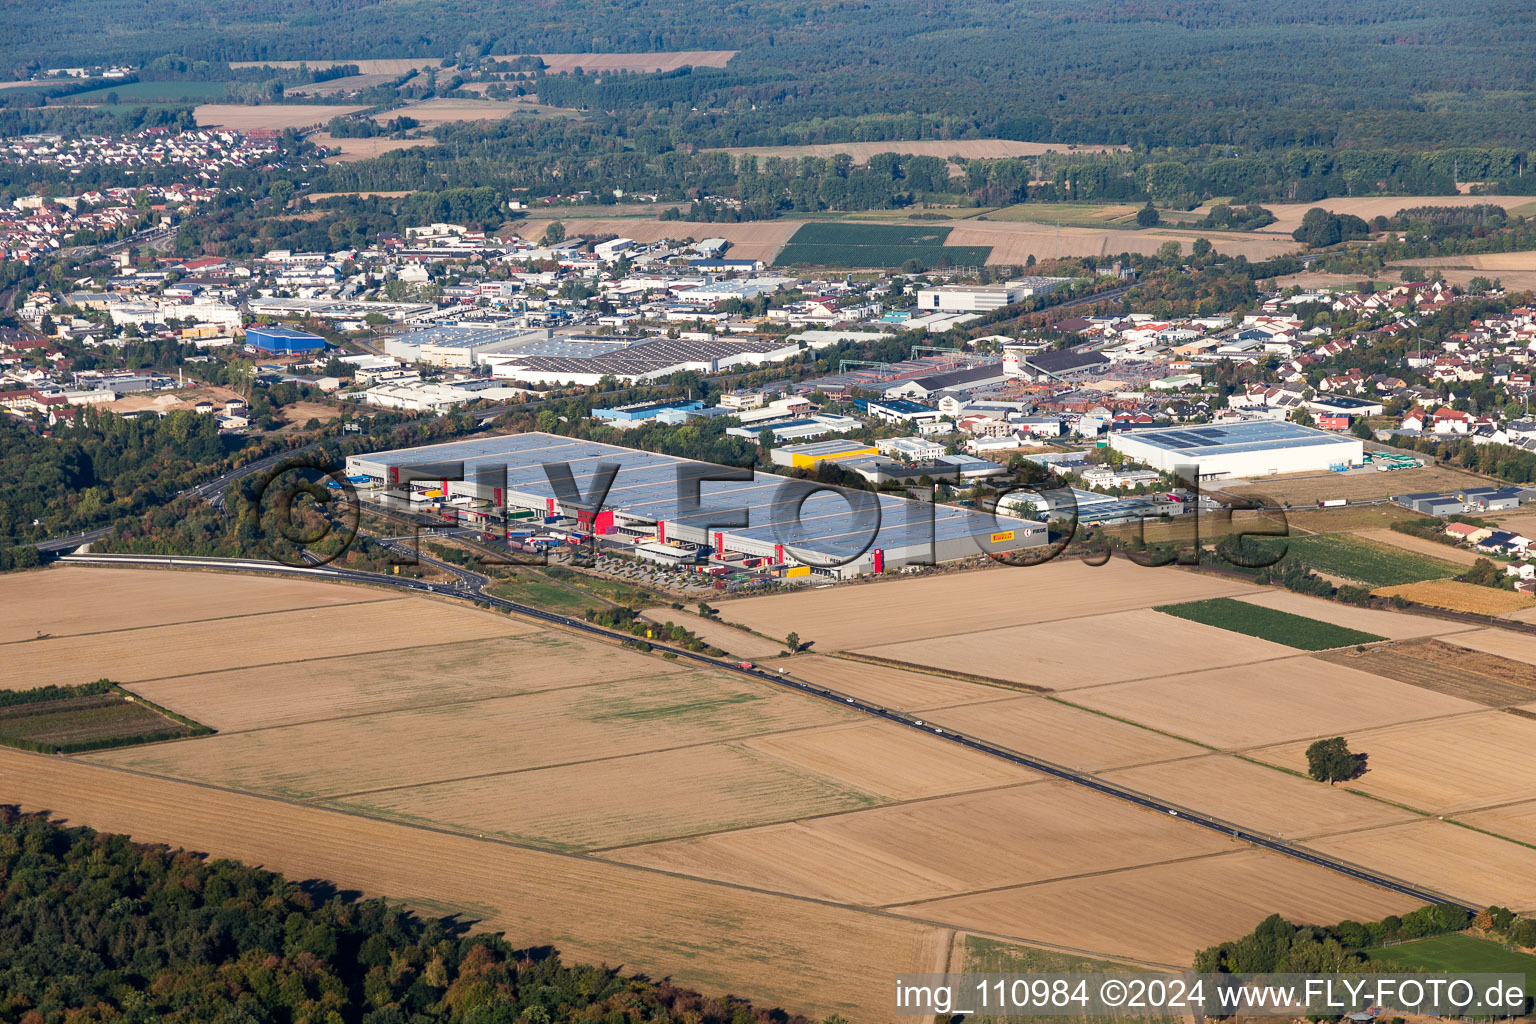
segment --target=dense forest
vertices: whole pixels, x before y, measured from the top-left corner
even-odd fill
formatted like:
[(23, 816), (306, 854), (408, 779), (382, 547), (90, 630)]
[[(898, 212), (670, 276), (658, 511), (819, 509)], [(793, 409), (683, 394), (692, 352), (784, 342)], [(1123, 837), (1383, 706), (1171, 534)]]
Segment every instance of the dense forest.
[(469, 61), (489, 54), (724, 49), (741, 50), (726, 68), (685, 75), (549, 80), (540, 95), (682, 133), (685, 138), (749, 145), (826, 141), (829, 133), (875, 140), (907, 137), (911, 117), (943, 119), (945, 138), (969, 133), (1022, 139), (1182, 146), (1209, 144), (1254, 149), (1300, 146), (1434, 145), (1453, 138), (1476, 146), (1536, 142), (1530, 12), (1519, 5), (1483, 0), (1452, 9), (1370, 0), (1306, 0), (1280, 5), (1193, 0), (1130, 6), (1106, 0), (886, 0), (760, 0), (751, 4), (701, 5), (684, 0), (574, 0), (564, 4), (349, 0), (239, 0), (217, 10), (186, 0), (144, 5), (133, 0), (46, 0), (9, 9), (0, 65), (13, 70), (97, 62), (146, 62), (167, 54), (208, 61), (426, 56)]
[(273, 872), (59, 824), (0, 806), (0, 1018), (25, 1024), (62, 1024), (66, 1021), (275, 1024), (309, 1021), (339, 1024), (549, 1024), (553, 1021), (648, 1021), (657, 1024), (807, 1024), (803, 1018), (759, 1010), (733, 998), (716, 999), (598, 967), (564, 965), (553, 949), (519, 950), (497, 935), (471, 935), (442, 921), (423, 921), (380, 900), (353, 901), (315, 884), (299, 885)]

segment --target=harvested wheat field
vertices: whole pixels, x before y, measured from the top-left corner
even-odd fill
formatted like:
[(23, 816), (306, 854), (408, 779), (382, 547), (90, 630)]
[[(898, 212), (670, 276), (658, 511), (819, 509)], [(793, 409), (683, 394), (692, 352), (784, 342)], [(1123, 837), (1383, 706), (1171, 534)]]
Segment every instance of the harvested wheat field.
[(572, 851), (639, 843), (862, 808), (882, 801), (873, 795), (843, 786), (737, 743), (696, 747), (377, 792), (325, 801), (327, 805), (345, 810), (491, 836), (533, 846)]
[(1536, 250), (1427, 257), (1393, 261), (1391, 265), (1397, 267), (1430, 267), (1453, 266), (1479, 271), (1536, 271)]
[[(384, 137), (362, 138), (335, 138), (328, 133), (320, 132), (309, 136), (309, 141), (330, 152), (324, 159), (327, 163), (346, 162), (373, 158), (394, 151), (437, 145), (437, 140), (431, 137), (396, 139)], [(370, 192), (363, 195), (391, 196), (397, 193), (386, 192)], [(310, 199), (322, 198), (321, 194), (313, 194)], [(325, 193), (325, 197), (344, 193)], [(352, 196), (360, 193), (345, 193)]]
[(1336, 214), (1352, 214), (1368, 221), (1377, 216), (1393, 217), (1399, 210), (1426, 207), (1468, 206), (1483, 204), (1497, 205), (1507, 210), (1531, 202), (1530, 196), (1501, 196), (1438, 195), (1432, 196), (1342, 197), (1330, 197), (1310, 203), (1262, 204), (1276, 216), (1275, 222), (1262, 230), (1267, 232), (1288, 234), (1299, 227), (1306, 212), (1310, 209), (1320, 207)]
[(374, 72), (365, 74), (350, 75), (332, 79), (317, 83), (286, 87), (285, 96), (326, 96), (355, 91), (393, 83), (402, 73), (382, 72)]
[[(123, 749), (89, 755), (101, 761), (170, 776), (294, 798), (336, 796), (618, 757), (662, 749), (838, 723), (852, 719), (854, 714), (756, 682), (701, 672), (682, 671), (580, 687), (208, 737), (198, 743)], [(581, 678), (577, 662), (565, 678)]]
[[(297, 673), (305, 661), (394, 650), (423, 649), (422, 658), (430, 657), (431, 646), (492, 637), (525, 635), (536, 630), (533, 625), (501, 615), (428, 600), (408, 598), (368, 602), (139, 628), (131, 634), (101, 633), (41, 640), (9, 648), (8, 667), (33, 679), (64, 683), (80, 683), (106, 677), (123, 683), (188, 674), (278, 664), (293, 664)], [(349, 592), (358, 597), (377, 595), (378, 591), (358, 587)]]
[[(802, 226), (803, 221), (775, 220), (740, 223), (695, 223), (646, 219), (598, 219), (578, 218), (562, 219), (568, 237), (622, 236), (646, 243), (668, 239), (723, 237), (731, 243), (727, 255), (731, 258), (770, 261), (791, 235)], [(515, 225), (519, 234), (532, 241), (540, 239), (547, 227), (547, 220), (530, 220)]]
[(949, 931), (928, 924), (551, 853), (114, 771), (78, 762), (0, 749), (0, 772), (10, 781), (4, 798), (29, 810), (47, 809), (70, 824), (130, 834), (135, 840), (183, 846), (283, 872), (293, 879), (321, 878), (364, 893), (400, 900), (435, 914), (461, 913), (519, 946), (554, 945), (568, 962), (604, 962), (719, 994), (730, 993), (753, 999), (758, 1005), (820, 1015), (837, 1012), (858, 1023), (890, 1020), (889, 978), (898, 971), (942, 971), (949, 955)]
[(1499, 628), (1485, 628), (1459, 633), (1448, 640), (1456, 645), (1531, 664), (1536, 664), (1536, 635)]
[(641, 613), (644, 618), (659, 624), (670, 622), (690, 630), (708, 643), (734, 656), (756, 659), (775, 657), (787, 649), (783, 642), (766, 639), (746, 630), (735, 628), (716, 619), (707, 619), (687, 611), (661, 606), (643, 609)]
[(528, 112), (531, 105), (513, 100), (498, 101), (440, 97), (421, 101), (373, 115), (373, 119), (381, 124), (402, 116), (410, 117), (419, 122), (423, 129), (428, 131), (441, 124), (465, 121), (496, 121), (520, 112)]
[[(244, 617), (289, 610), (396, 600), (395, 596), (375, 589), (302, 580), (130, 568), (104, 568), (62, 565), (51, 568), (7, 575), (0, 579), (0, 644), (33, 639), (39, 634), (55, 637), (140, 629), (147, 626)], [(17, 654), (13, 648), (6, 660)]]
[(1536, 799), (1477, 812), (1456, 814), (1456, 820), (1469, 826), (1505, 837), (1513, 841), (1536, 846)]
[(1517, 911), (1536, 910), (1536, 850), (1446, 822), (1422, 821), (1309, 841), (1308, 846), (1356, 863), (1369, 863), (1374, 869), (1434, 888), (1457, 899), (1479, 905), (1502, 905)]
[(216, 126), (242, 131), (257, 129), (281, 130), (291, 128), (299, 129), (314, 126), (322, 126), (333, 118), (354, 113), (365, 108), (354, 105), (267, 104), (259, 105), (224, 104), (203, 104), (194, 108), (194, 118), (200, 127)]
[(1205, 749), (1160, 733), (1047, 698), (1030, 696), (940, 709), (933, 712), (935, 724), (1070, 767), (1093, 771), (1202, 755)]
[(483, 639), (420, 649), (420, 655), (403, 658), (398, 652), (341, 656), (311, 660), (300, 666), (286, 664), (173, 677), (133, 684), (136, 693), (225, 733), (408, 709), (453, 705), (532, 692), (590, 685), (622, 679), (655, 677), (659, 670), (655, 659), (559, 631), (515, 637)]
[(1169, 621), (1169, 617), (1146, 608), (1136, 610), (895, 643), (859, 649), (858, 653), (919, 665), (932, 666), (1058, 690), (1167, 673), (1176, 668), (1190, 670), (1251, 663), (1293, 654), (1292, 649), (1260, 639), (1183, 620)]
[(1466, 633), (1476, 628), (1460, 623), (1425, 617), (1356, 607), (1325, 599), (1267, 587), (1263, 592), (1238, 598), (1249, 603), (1370, 633), (1395, 640)]
[[(947, 245), (976, 245), (993, 247), (987, 264), (1024, 265), (1031, 255), (1038, 260), (1092, 256), (1108, 257), (1123, 253), (1152, 254), (1168, 241), (1178, 242), (1186, 253), (1201, 233), (1163, 229), (1138, 230), (1109, 228), (1062, 227), (1022, 221), (983, 221), (967, 220), (956, 224), (946, 240)], [(1297, 244), (1288, 238), (1247, 234), (1232, 234), (1214, 239), (1221, 253), (1257, 260), (1296, 250)]]
[(1221, 749), (1236, 750), (1288, 741), (1330, 736), (1353, 730), (1480, 710), (1483, 706), (1302, 655), (1256, 666), (1203, 671), (1080, 690), (1070, 694), (1073, 702)]
[(865, 721), (830, 729), (821, 729), (762, 736), (745, 741), (749, 747), (862, 792), (873, 793), (891, 800), (910, 800), (1040, 779), (1039, 775), (1024, 768), (975, 752), (956, 748), (954, 744), (885, 722)]
[(1353, 535), (1359, 538), (1393, 546), (1427, 556), (1466, 565), (1470, 565), (1476, 562), (1480, 556), (1475, 552), (1462, 547), (1439, 543), (1419, 537), (1389, 529), (1353, 530)]
[(1455, 611), (1494, 616), (1526, 611), (1536, 607), (1536, 599), (1524, 594), (1452, 580), (1432, 580), (1375, 589), (1371, 593), (1381, 596), (1399, 596), (1418, 603)]
[(802, 654), (786, 665), (791, 675), (842, 693), (889, 707), (917, 710), (999, 699), (1016, 693), (1011, 689), (949, 679), (838, 658)]
[[(1232, 847), (1222, 836), (1122, 802), (1109, 801), (1065, 783), (1043, 782), (820, 818), (786, 826), (610, 852), (613, 859), (766, 888), (788, 881), (783, 870), (793, 864), (836, 901), (875, 905), (905, 903), (1222, 852)], [(763, 872), (749, 869), (770, 854), (784, 861)], [(945, 918), (946, 922), (965, 924), (964, 918)]]
[(1418, 819), (1412, 812), (1361, 797), (1342, 788), (1329, 786), (1228, 755), (1214, 755), (1103, 773), (1111, 781), (1205, 813), (1290, 838), (1369, 827)]
[(1034, 622), (1048, 622), (1204, 598), (1260, 593), (1259, 587), (1170, 568), (1151, 569), (1117, 558), (1098, 568), (1063, 559), (1032, 567), (996, 567), (977, 572), (949, 573), (819, 589), (812, 592), (749, 598), (718, 603), (721, 616), (775, 637), (796, 630), (804, 640), (815, 640), (817, 650), (853, 650), (890, 642), (970, 633)]
[(965, 921), (970, 929), (1164, 964), (1177, 969), (1187, 969), (1196, 951), (1220, 941), (1240, 938), (1271, 914), (1278, 913), (1291, 921), (1330, 924), (1344, 918), (1367, 921), (1417, 908), (1418, 902), (1318, 867), (1264, 851), (1230, 847), (1234, 852), (916, 904), (894, 909), (929, 921)]
[(1050, 152), (1063, 153), (1124, 151), (1126, 146), (1087, 146), (994, 139), (971, 139), (967, 140), (936, 140), (834, 143), (778, 146), (743, 147), (727, 147), (716, 151), (736, 156), (752, 156), (760, 159), (773, 158), (829, 157), (848, 153), (858, 165), (867, 163), (872, 156), (887, 153), (915, 156), (958, 157), (963, 160), (1031, 156)]
[[(1536, 721), (1498, 711), (1485, 710), (1480, 713), (1383, 728), (1359, 729), (1343, 733), (1353, 749), (1369, 756), (1367, 773), (1342, 785), (1425, 812), (1442, 814), (1526, 800), (1536, 800), (1536, 759), (1530, 755), (1536, 748)], [(1300, 742), (1251, 752), (1252, 757), (1295, 771), (1306, 771), (1305, 744)]]

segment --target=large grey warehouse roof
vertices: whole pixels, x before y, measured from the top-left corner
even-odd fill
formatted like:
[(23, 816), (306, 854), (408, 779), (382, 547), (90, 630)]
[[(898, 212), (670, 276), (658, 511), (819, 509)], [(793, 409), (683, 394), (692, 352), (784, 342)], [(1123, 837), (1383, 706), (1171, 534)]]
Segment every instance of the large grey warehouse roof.
[(1126, 431), (1123, 437), (1169, 451), (1191, 455), (1216, 455), (1357, 442), (1357, 439), (1282, 421), (1253, 420), (1226, 424), (1198, 425)]
[[(588, 499), (600, 464), (619, 466), (602, 507), (652, 521), (728, 532), (733, 539), (794, 547), (799, 552), (842, 559), (876, 547), (892, 554), (934, 544), (980, 538), (976, 551), (1023, 548), (1026, 528), (1033, 543), (1044, 543), (1043, 524), (946, 505), (937, 505), (864, 491), (830, 492), (822, 486), (809, 499), (801, 498), (813, 484), (764, 472), (740, 481), (706, 480), (699, 485), (698, 508), (690, 508), (691, 494), (679, 484), (679, 467), (698, 467), (707, 477), (744, 472), (654, 453), (542, 433), (527, 433), (465, 440), (348, 458), (348, 473), (389, 479), (389, 468), (463, 463), (463, 479), (499, 488), (501, 467), (506, 467), (506, 491), (543, 500), (559, 498), (545, 465), (568, 468), (579, 495)], [(1018, 536), (993, 548), (990, 535), (1015, 530)], [(723, 510), (744, 509), (745, 521)]]

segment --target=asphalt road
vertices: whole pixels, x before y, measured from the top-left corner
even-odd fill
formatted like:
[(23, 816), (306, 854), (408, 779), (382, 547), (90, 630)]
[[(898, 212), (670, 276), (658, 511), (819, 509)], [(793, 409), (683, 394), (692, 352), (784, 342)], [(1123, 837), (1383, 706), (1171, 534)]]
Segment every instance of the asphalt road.
[[(954, 731), (902, 711), (868, 702), (777, 671), (678, 648), (665, 648), (677, 657), (775, 684), (991, 756), (1188, 823), (1297, 860), (1428, 903), (1450, 903), (1478, 913), (1481, 906), (1290, 843), (1278, 837), (1184, 807), (976, 737)], [(609, 640), (632, 641), (633, 637), (577, 619), (480, 593), (477, 585), (460, 575), (457, 583), (447, 585), (345, 569), (288, 566), (254, 560), (177, 556), (73, 555), (60, 560), (74, 563), (173, 566), (295, 575), (387, 586), (472, 601)]]

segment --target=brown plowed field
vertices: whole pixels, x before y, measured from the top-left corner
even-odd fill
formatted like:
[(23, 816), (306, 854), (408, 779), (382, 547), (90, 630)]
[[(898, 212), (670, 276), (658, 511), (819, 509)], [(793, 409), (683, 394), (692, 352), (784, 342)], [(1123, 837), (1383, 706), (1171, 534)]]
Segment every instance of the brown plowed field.
[(1536, 665), (1536, 634), (1519, 633), (1499, 628), (1486, 628), (1468, 632), (1461, 632), (1449, 640), (1456, 645)]
[(1256, 666), (1196, 672), (1080, 690), (1070, 694), (1074, 702), (1223, 749), (1238, 749), (1306, 738), (1326, 737), (1348, 731), (1478, 710), (1482, 706), (1369, 674), (1299, 656)]
[[(1368, 772), (1344, 785), (1427, 813), (1443, 814), (1536, 797), (1536, 722), (1498, 711), (1484, 711), (1478, 714), (1391, 727), (1343, 732), (1352, 750), (1368, 754)], [(1305, 744), (1300, 742), (1255, 751), (1251, 756), (1293, 770), (1305, 770)]]
[[(249, 576), (234, 578), (226, 574), (62, 565), (10, 577), (0, 589), (0, 644), (32, 639), (39, 633), (57, 637), (298, 609), (397, 600), (394, 595), (375, 589), (298, 580)], [(5, 660), (20, 651), (13, 647)]]
[(930, 920), (964, 920), (973, 929), (1188, 968), (1197, 950), (1223, 940), (1240, 938), (1271, 914), (1278, 913), (1292, 921), (1331, 924), (1344, 917), (1365, 922), (1417, 908), (1418, 902), (1274, 853), (1235, 849), (1232, 853), (958, 897), (897, 909)]
[(293, 879), (318, 878), (441, 913), (461, 913), (521, 946), (554, 945), (569, 962), (607, 963), (719, 994), (734, 993), (760, 1004), (818, 1016), (836, 1011), (857, 1022), (889, 1021), (891, 975), (901, 971), (941, 971), (949, 953), (946, 929), (881, 915), (763, 894), (581, 858), (538, 851), (157, 779), (127, 776), (85, 763), (0, 750), (0, 775), (8, 780), (3, 798), (28, 810), (47, 810), (71, 824), (128, 834), (137, 840), (183, 846), (283, 872)]
[[(1190, 828), (1167, 816), (1119, 802), (1102, 801), (1079, 788), (1060, 783), (1043, 782), (822, 818), (792, 825), (612, 852), (615, 859), (768, 888), (787, 882), (786, 871), (793, 865), (838, 902), (885, 904), (923, 900), (1226, 851), (1231, 845), (1220, 835)], [(764, 871), (751, 869), (770, 856), (783, 860)]]
[[(505, 616), (430, 601), (388, 600), (138, 628), (132, 634), (96, 633), (35, 641), (8, 647), (7, 667), (35, 681), (75, 684), (106, 678), (122, 682), (281, 663), (296, 663), (410, 647), (531, 633), (534, 626)], [(353, 592), (358, 598), (371, 593), (360, 589)]]
[(1000, 567), (977, 572), (953, 573), (721, 602), (721, 616), (775, 637), (793, 630), (822, 650), (854, 650), (883, 643), (969, 633), (1036, 622), (1048, 622), (1204, 598), (1262, 593), (1259, 589), (1245, 584), (1171, 569), (1150, 569), (1117, 558), (1098, 568), (1063, 559), (1032, 567)]
[(1314, 655), (1322, 660), (1358, 669), (1492, 707), (1503, 707), (1525, 703), (1536, 693), (1536, 668), (1527, 664), (1435, 640), (1369, 648), (1363, 653), (1348, 649)]
[(858, 652), (908, 663), (943, 668), (1058, 690), (1123, 680), (1168, 671), (1172, 666), (1192, 670), (1251, 663), (1288, 656), (1292, 649), (1268, 641), (1166, 616), (1146, 608), (1129, 611), (865, 647)]

